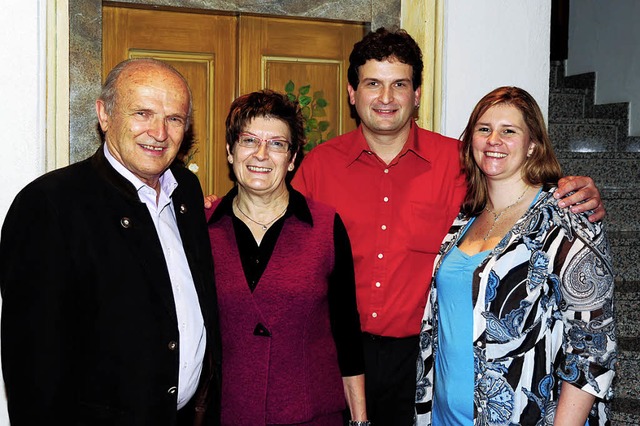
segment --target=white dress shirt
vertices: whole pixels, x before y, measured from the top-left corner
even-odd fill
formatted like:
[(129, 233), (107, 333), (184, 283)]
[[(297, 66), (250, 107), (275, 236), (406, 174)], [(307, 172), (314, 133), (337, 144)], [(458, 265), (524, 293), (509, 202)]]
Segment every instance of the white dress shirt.
[(105, 156), (114, 169), (134, 185), (137, 190), (139, 198), (147, 206), (160, 240), (171, 282), (179, 330), (179, 357), (180, 363), (179, 374), (177, 408), (183, 408), (195, 393), (199, 380), (202, 368), (206, 343), (206, 336), (204, 323), (198, 297), (180, 236), (171, 195), (178, 185), (171, 171), (167, 169), (160, 178), (160, 192), (159, 197), (154, 189), (145, 184), (112, 156), (105, 142), (104, 147)]

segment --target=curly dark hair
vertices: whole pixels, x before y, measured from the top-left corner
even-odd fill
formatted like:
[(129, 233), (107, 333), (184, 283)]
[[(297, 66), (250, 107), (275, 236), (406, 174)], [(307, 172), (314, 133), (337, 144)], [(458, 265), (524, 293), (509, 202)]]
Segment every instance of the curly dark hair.
[(399, 29), (388, 30), (382, 26), (374, 32), (370, 32), (360, 41), (355, 44), (349, 58), (348, 79), (350, 85), (357, 91), (359, 80), (358, 71), (360, 66), (364, 65), (369, 60), (382, 61), (389, 58), (395, 58), (402, 63), (412, 66), (413, 72), (412, 82), (414, 91), (421, 86), (423, 68), (422, 53), (417, 43), (405, 30)]
[(226, 130), (226, 139), (230, 152), (233, 151), (240, 135), (251, 120), (258, 117), (278, 119), (286, 123), (290, 132), (290, 156), (296, 155), (296, 166), (302, 159), (303, 154), (302, 149), (306, 141), (304, 130), (305, 121), (300, 107), (297, 101), (292, 101), (284, 94), (269, 90), (262, 90), (242, 95), (233, 101), (225, 122)]

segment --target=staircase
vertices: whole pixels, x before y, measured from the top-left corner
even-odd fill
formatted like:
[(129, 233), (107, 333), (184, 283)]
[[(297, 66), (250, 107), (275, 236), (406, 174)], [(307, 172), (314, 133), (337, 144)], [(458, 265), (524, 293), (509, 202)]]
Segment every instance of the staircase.
[(628, 104), (624, 103), (601, 105), (594, 105), (595, 72), (566, 77), (563, 62), (552, 62), (550, 76), (549, 123), (549, 133), (565, 175), (584, 175), (591, 176), (600, 190), (607, 212), (606, 223), (614, 262), (616, 282), (615, 298), (619, 354), (617, 376), (614, 382), (615, 395), (612, 419), (612, 426), (640, 425), (640, 137), (628, 137)]

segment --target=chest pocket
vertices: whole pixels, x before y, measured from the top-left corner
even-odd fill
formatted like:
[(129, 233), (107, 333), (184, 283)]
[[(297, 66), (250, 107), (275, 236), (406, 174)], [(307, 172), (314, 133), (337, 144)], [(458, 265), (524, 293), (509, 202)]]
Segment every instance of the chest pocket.
[(439, 204), (430, 204), (415, 202), (411, 202), (410, 207), (409, 227), (411, 234), (408, 239), (409, 243), (409, 249), (416, 251), (428, 253), (437, 254), (441, 245), (443, 239), (451, 225), (455, 216), (449, 210), (448, 206)]

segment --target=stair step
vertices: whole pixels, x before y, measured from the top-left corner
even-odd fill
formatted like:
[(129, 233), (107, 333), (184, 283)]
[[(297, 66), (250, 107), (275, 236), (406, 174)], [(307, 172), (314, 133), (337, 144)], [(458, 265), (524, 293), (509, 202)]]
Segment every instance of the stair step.
[(595, 72), (589, 72), (587, 73), (577, 74), (564, 77), (563, 86), (567, 88), (592, 89), (592, 91), (595, 86), (596, 80), (596, 76)]
[(640, 152), (577, 152), (559, 151), (557, 155), (563, 169), (564, 175), (570, 175), (589, 176), (593, 178), (597, 186), (601, 189), (610, 188), (614, 189), (625, 188), (637, 190), (640, 186)]
[(622, 103), (614, 103), (602, 104), (594, 105), (594, 117), (606, 119), (620, 119), (624, 120), (628, 123), (629, 107), (629, 103), (624, 102)]
[[(638, 234), (640, 231), (640, 200), (636, 191), (634, 194), (629, 191), (621, 190), (601, 189), (601, 195), (607, 214), (605, 220), (608, 232), (625, 233), (633, 234), (627, 239), (617, 239), (615, 244), (629, 246), (632, 250), (636, 245), (640, 247), (638, 243)], [(635, 260), (640, 261), (636, 255)]]
[(626, 141), (626, 145), (623, 147), (625, 151), (630, 152), (640, 152), (640, 136), (629, 136)]
[[(629, 302), (628, 307), (629, 311), (639, 310), (640, 306), (640, 280), (640, 244), (638, 244), (638, 230), (626, 231), (614, 231), (609, 215), (605, 220), (607, 227), (607, 235), (610, 243), (615, 275), (618, 282), (633, 283), (624, 285), (635, 286), (635, 290), (629, 293), (619, 289), (616, 290), (622, 298), (621, 302), (625, 303)], [(629, 315), (635, 323), (634, 325), (636, 332), (635, 336), (640, 336), (640, 312), (631, 312)], [(605, 199), (605, 206), (609, 205)], [(623, 308), (627, 311), (627, 305)]]
[(620, 350), (630, 351), (631, 352), (640, 352), (640, 337), (624, 337), (618, 336), (618, 343)]
[(599, 152), (610, 151), (615, 152), (619, 151), (619, 129), (621, 124), (619, 120), (586, 118), (584, 119), (573, 119), (569, 121), (557, 121), (549, 122), (549, 135), (557, 151), (592, 152)]
[(572, 89), (572, 92), (564, 91), (550, 92), (549, 111), (549, 121), (560, 120), (558, 119), (585, 118), (585, 90)]
[(611, 422), (612, 426), (623, 426), (640, 425), (640, 405), (637, 400), (630, 398), (620, 398), (616, 396), (613, 400), (612, 405), (612, 409)]
[[(617, 276), (615, 284), (615, 302), (618, 342), (620, 350), (640, 352), (640, 311), (637, 306), (640, 301), (640, 281), (630, 281), (624, 280)], [(614, 256), (618, 257), (615, 252)]]
[(637, 400), (640, 400), (640, 389), (637, 385), (640, 381), (640, 353), (633, 351), (625, 351), (623, 350), (618, 352), (618, 361), (614, 383), (615, 398), (619, 398), (624, 399), (629, 398)]

